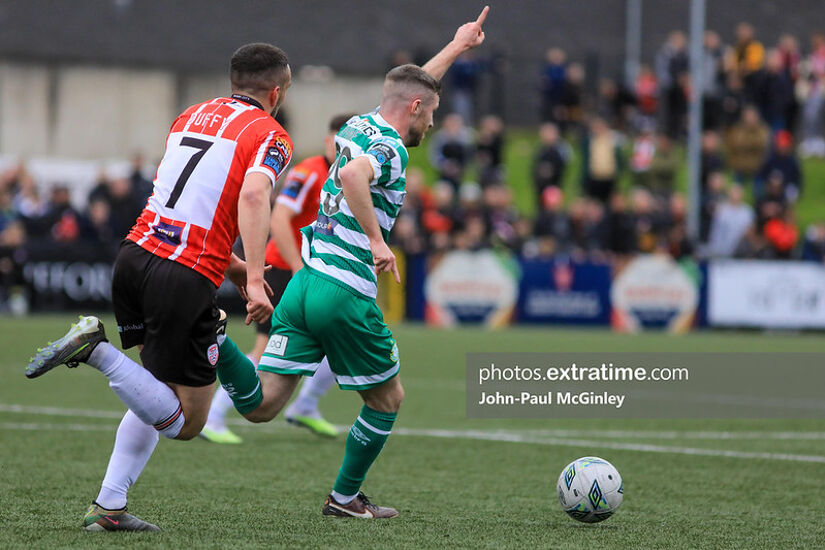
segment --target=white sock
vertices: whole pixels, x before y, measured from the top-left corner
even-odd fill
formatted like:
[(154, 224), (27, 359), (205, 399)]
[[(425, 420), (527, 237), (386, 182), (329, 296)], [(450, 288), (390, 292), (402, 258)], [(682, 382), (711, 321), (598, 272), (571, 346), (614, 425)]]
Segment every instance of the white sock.
[(142, 422), (130, 409), (124, 416), (118, 428), (113, 450), (101, 488), (95, 501), (102, 507), (111, 510), (117, 510), (125, 507), (127, 500), (127, 491), (136, 482), (157, 444), (159, 438), (158, 433), (153, 427)]
[(318, 409), (318, 403), (321, 397), (325, 395), (335, 381), (335, 377), (330, 368), (327, 358), (324, 357), (314, 375), (304, 379), (300, 392), (298, 396), (289, 407), (285, 413), (286, 416), (299, 415), (320, 418), (320, 413)]
[(233, 404), (232, 400), (226, 391), (222, 386), (218, 386), (217, 390), (214, 395), (210, 408), (206, 425), (211, 429), (218, 431), (222, 431), (226, 429), (225, 418), (229, 410), (233, 408)]
[(101, 371), (109, 380), (109, 385), (129, 409), (146, 424), (152, 426), (167, 438), (176, 438), (184, 424), (184, 417), (180, 402), (170, 387), (156, 379), (149, 371), (133, 361), (108, 342), (102, 342), (96, 346), (86, 363)]
[(351, 502), (357, 495), (343, 495), (333, 490), (331, 494), (337, 503), (345, 505)]

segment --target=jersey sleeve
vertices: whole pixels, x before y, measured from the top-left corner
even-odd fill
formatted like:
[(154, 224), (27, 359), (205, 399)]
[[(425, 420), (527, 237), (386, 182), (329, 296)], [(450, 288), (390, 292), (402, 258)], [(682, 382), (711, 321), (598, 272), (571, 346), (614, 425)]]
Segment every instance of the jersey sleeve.
[(315, 172), (300, 164), (288, 172), (283, 188), (277, 198), (276, 203), (285, 205), (297, 214), (301, 213), (304, 207), (308, 193), (312, 187), (318, 176)]
[(280, 175), (290, 162), (292, 154), (292, 144), (290, 138), (285, 132), (272, 131), (262, 136), (257, 142), (254, 153), (247, 166), (246, 174), (257, 172), (267, 175), (270, 179), (273, 186)]
[(403, 176), (408, 160), (408, 155), (406, 149), (402, 143), (397, 139), (389, 137), (382, 137), (371, 142), (365, 153), (373, 169), (373, 179), (370, 185), (380, 185), (384, 186), (393, 182)]

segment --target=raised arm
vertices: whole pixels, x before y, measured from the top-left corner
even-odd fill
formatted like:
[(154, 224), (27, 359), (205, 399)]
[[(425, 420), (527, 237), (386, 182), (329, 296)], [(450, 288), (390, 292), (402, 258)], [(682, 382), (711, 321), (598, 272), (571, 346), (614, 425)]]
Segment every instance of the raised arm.
[(452, 41), (448, 43), (445, 47), (421, 68), (439, 81), (459, 55), (478, 46), (483, 42), (485, 37), (482, 27), (489, 11), (489, 6), (485, 6), (476, 21), (466, 23), (458, 28)]

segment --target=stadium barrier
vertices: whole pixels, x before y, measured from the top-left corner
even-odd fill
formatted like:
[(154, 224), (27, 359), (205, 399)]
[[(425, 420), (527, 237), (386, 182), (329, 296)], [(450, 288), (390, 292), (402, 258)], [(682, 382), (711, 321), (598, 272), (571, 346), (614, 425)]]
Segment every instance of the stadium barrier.
[[(478, 322), (495, 328), (509, 323), (608, 326), (620, 331), (662, 329), (677, 332), (703, 326), (796, 329), (825, 329), (825, 265), (807, 262), (744, 260), (714, 260), (702, 265), (690, 261), (676, 262), (666, 256), (641, 255), (622, 265), (575, 260), (568, 257), (525, 259), (490, 250), (449, 252), (441, 255), (406, 255), (395, 250), (405, 284), (396, 285), (389, 274), (383, 274), (378, 299), (388, 322), (419, 321), (442, 327)], [(111, 257), (96, 249), (55, 247), (29, 251), (23, 270), (28, 306), (31, 311), (111, 311)], [(220, 306), (233, 314), (245, 312), (245, 306), (233, 285), (225, 281), (217, 293)]]

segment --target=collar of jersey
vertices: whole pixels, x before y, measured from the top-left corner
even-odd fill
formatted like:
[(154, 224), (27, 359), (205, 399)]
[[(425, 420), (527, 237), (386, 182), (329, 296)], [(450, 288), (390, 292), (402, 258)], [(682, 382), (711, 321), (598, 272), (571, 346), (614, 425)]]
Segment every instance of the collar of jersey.
[(231, 98), (236, 100), (241, 101), (259, 108), (259, 109), (264, 110), (264, 109), (260, 102), (251, 97), (241, 94), (236, 93), (231, 95)]
[(398, 133), (397, 129), (392, 125), (382, 116), (378, 110), (377, 110), (370, 114), (378, 123), (384, 126), (391, 128)]

